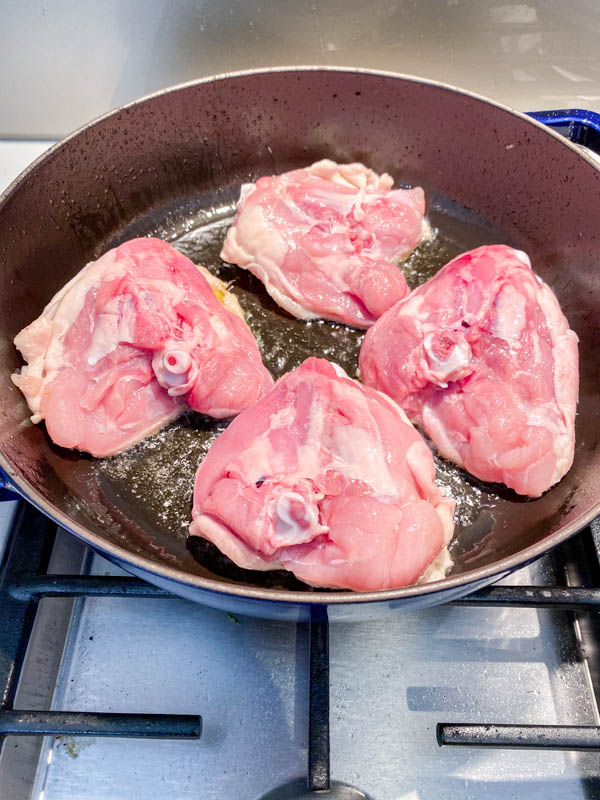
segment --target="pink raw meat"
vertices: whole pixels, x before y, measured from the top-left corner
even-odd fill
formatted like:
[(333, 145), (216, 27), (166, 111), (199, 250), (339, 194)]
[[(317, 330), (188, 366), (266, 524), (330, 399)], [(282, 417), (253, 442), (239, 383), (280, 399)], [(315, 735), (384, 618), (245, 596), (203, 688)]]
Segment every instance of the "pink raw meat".
[(221, 255), (227, 261), (248, 269), (261, 280), (274, 300), (293, 315), (302, 319), (326, 318), (361, 327), (368, 327), (386, 310), (408, 293), (407, 282), (395, 263), (413, 250), (428, 227), (423, 218), (425, 209), (424, 194), (422, 188), (390, 190), (394, 181), (387, 173), (380, 176), (360, 164), (339, 165), (329, 160), (322, 160), (305, 169), (299, 169), (277, 176), (260, 178), (256, 183), (242, 186), (235, 222), (228, 232)]
[(100, 457), (120, 452), (177, 417), (187, 407), (219, 419), (235, 415), (261, 397), (272, 386), (272, 378), (263, 366), (256, 341), (247, 325), (238, 316), (223, 308), (194, 264), (167, 243), (150, 237), (128, 241), (87, 265), (53, 298), (40, 317), (19, 333), (14, 342), (29, 364), (11, 378), (26, 396), (35, 423), (45, 419), (48, 433), (55, 443)]
[(398, 406), (386, 396), (349, 379), (341, 368), (325, 360), (309, 358), (298, 368), (282, 377), (265, 397), (238, 416), (213, 445), (196, 473), (190, 535), (205, 537), (242, 568), (265, 570), (285, 568), (312, 585), (360, 590), (375, 590), (412, 584), (421, 577), (429, 581), (442, 577), (451, 562), (446, 547), (452, 535), (454, 501), (443, 496), (434, 483), (434, 464), (429, 448)]
[(363, 381), (393, 397), (432, 440), (442, 455), (484, 480), (504, 483), (521, 494), (537, 497), (562, 478), (572, 464), (575, 438), (574, 423), (578, 392), (578, 338), (570, 328), (551, 289), (532, 272), (527, 255), (507, 246), (485, 246), (458, 256), (412, 294), (388, 311), (366, 335), (359, 359)]

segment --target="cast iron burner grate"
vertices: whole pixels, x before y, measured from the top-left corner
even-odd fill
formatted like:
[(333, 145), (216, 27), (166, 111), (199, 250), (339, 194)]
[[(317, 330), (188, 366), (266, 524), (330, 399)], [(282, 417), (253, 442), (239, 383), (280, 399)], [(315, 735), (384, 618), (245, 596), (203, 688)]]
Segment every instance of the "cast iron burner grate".
[[(202, 717), (195, 715), (93, 713), (72, 711), (22, 711), (14, 708), (15, 695), (39, 600), (43, 597), (122, 597), (174, 599), (174, 595), (135, 578), (45, 574), (57, 530), (56, 525), (31, 506), (23, 502), (17, 514), (0, 574), (0, 749), (7, 736), (53, 735), (201, 739)], [(309, 663), (310, 676), (309, 733), (307, 777), (270, 791), (260, 800), (301, 800), (318, 795), (336, 800), (366, 800), (367, 795), (356, 789), (330, 779), (329, 726), (329, 628), (326, 607), (314, 605), (311, 609)], [(588, 585), (566, 586), (502, 586), (486, 588), (454, 602), (455, 605), (487, 607), (493, 606), (550, 608), (569, 612), (596, 612), (600, 607), (600, 589), (592, 588), (600, 576), (600, 564), (594, 538), (600, 531), (600, 524), (594, 524), (558, 550), (555, 562), (562, 579)], [(549, 748), (567, 750), (600, 750), (600, 726), (457, 724), (438, 723), (437, 736), (440, 745), (516, 748)], [(591, 677), (598, 677), (598, 665), (590, 660)], [(591, 624), (598, 624), (595, 613)]]
[[(0, 754), (7, 736), (54, 735), (174, 739), (201, 739), (203, 717), (195, 715), (89, 713), (73, 711), (35, 711), (14, 709), (14, 701), (40, 598), (101, 596), (174, 599), (174, 595), (135, 578), (46, 574), (57, 530), (56, 525), (27, 503), (20, 504), (0, 572)], [(600, 561), (600, 518), (591, 526), (558, 549), (555, 560), (565, 586), (500, 586), (483, 589), (452, 603), (456, 605), (551, 608), (580, 614), (600, 649), (600, 624), (597, 613), (600, 603)], [(369, 800), (362, 791), (330, 779), (329, 712), (329, 629), (326, 606), (312, 606), (310, 621), (309, 739), (307, 777), (270, 790), (260, 800), (304, 800), (317, 796), (334, 800)], [(514, 748), (540, 748), (600, 751), (600, 730), (599, 726), (464, 724), (438, 723), (436, 731), (438, 745)], [(552, 127), (572, 141), (600, 153), (600, 115), (586, 110), (534, 112), (531, 116)], [(600, 692), (600, 660), (587, 657), (596, 693)], [(0, 484), (0, 501), (15, 497)]]

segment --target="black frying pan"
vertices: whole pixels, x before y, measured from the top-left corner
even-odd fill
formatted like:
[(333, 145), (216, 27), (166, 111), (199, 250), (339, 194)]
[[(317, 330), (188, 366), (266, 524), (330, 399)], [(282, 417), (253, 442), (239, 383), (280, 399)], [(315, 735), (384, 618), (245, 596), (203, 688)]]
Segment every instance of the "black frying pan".
[[(462, 595), (522, 565), (579, 530), (600, 511), (600, 346), (600, 172), (577, 148), (525, 116), (450, 87), (399, 76), (352, 70), (299, 68), (229, 75), (169, 89), (114, 111), (71, 136), (30, 167), (8, 190), (0, 203), (0, 464), (10, 484), (51, 517), (126, 569), (183, 596), (209, 604), (266, 616), (298, 616), (312, 603), (329, 603), (330, 618), (341, 618), (434, 604)], [(330, 357), (355, 374), (361, 333), (337, 324), (297, 322), (275, 306), (252, 276), (222, 263), (217, 255), (242, 182), (306, 165), (325, 156), (341, 162), (358, 160), (405, 183), (425, 187), (430, 219), (440, 232), (434, 243), (420, 248), (406, 268), (410, 283), (421, 282), (456, 253), (484, 243), (504, 242), (528, 251), (537, 272), (551, 285), (580, 341), (581, 380), (575, 463), (565, 479), (539, 499), (526, 501), (503, 487), (480, 483), (440, 460), (440, 478), (459, 499), (452, 574), (443, 582), (375, 593), (313, 591), (286, 573), (254, 573), (237, 569), (208, 544), (196, 543), (192, 553), (186, 543), (193, 475), (198, 462), (222, 426), (192, 413), (123, 455), (102, 462), (52, 445), (43, 427), (29, 424), (27, 405), (8, 377), (20, 363), (12, 338), (85, 263), (129, 237), (152, 234), (171, 241), (193, 259), (233, 282), (268, 365), (276, 376), (300, 363), (309, 353)]]

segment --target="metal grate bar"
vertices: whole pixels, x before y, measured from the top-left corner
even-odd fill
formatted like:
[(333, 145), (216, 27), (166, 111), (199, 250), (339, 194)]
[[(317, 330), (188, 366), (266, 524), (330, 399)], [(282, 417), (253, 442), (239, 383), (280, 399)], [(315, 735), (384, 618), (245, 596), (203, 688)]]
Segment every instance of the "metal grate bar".
[(484, 606), (540, 607), (575, 611), (580, 610), (593, 609), (600, 606), (600, 590), (591, 588), (550, 586), (544, 587), (516, 586), (496, 586), (485, 588), (452, 602), (453, 605), (470, 606)]
[(77, 712), (45, 711), (1, 711), (0, 716), (0, 736), (10, 735), (27, 736), (32, 734), (107, 737), (151, 738), (200, 739), (202, 731), (202, 717), (193, 715), (129, 714)]
[(28, 504), (22, 504), (17, 515), (0, 574), (0, 750), (7, 735), (47, 735), (98, 736), (199, 739), (202, 731), (202, 718), (197, 715), (126, 714), (57, 711), (30, 711), (14, 710), (14, 699), (40, 597), (88, 596), (95, 595), (149, 597), (172, 597), (169, 593), (134, 578), (97, 578), (93, 576), (54, 576), (43, 574), (47, 569), (57, 529), (55, 524)]
[[(56, 532), (56, 525), (28, 504), (22, 504), (18, 510), (11, 538), (7, 545), (3, 564), (0, 573), (0, 590), (8, 584), (17, 584), (25, 574), (35, 571), (46, 571)], [(19, 677), (36, 612), (37, 598), (17, 599), (0, 592), (0, 709), (12, 708)]]
[(600, 726), (522, 725), (469, 724), (439, 723), (436, 729), (438, 745), (481, 747), (494, 747), (518, 749), (536, 748), (541, 749), (576, 750), (589, 750), (598, 751), (600, 747)]
[(52, 597), (84, 596), (88, 597), (99, 596), (174, 599), (175, 595), (165, 590), (147, 583), (137, 578), (118, 576), (100, 576), (42, 575), (28, 576), (7, 585), (7, 592), (14, 598), (24, 600), (31, 598)]
[[(132, 577), (48, 575), (22, 577), (6, 586), (11, 597), (21, 600), (44, 597), (87, 596), (102, 596), (177, 599), (176, 595)], [(539, 587), (523, 586), (495, 586), (479, 590), (462, 598), (452, 601), (453, 605), (490, 607), (488, 606), (543, 607), (575, 611), (593, 608), (600, 606), (600, 589), (577, 587), (573, 588), (552, 586)]]
[(310, 682), (309, 707), (308, 789), (312, 792), (328, 790), (330, 786), (330, 744), (329, 715), (330, 711), (329, 662), (329, 632), (327, 608), (323, 606), (311, 606), (310, 623)]

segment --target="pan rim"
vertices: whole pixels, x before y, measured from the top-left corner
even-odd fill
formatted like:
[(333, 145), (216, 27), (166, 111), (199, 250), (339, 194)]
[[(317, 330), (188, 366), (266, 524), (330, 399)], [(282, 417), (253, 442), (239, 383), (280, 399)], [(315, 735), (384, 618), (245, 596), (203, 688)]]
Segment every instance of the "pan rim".
[[(8, 478), (7, 485), (62, 527), (109, 557), (156, 577), (194, 589), (243, 598), (275, 602), (287, 605), (336, 605), (384, 602), (435, 595), (462, 588), (464, 594), (528, 563), (567, 539), (587, 525), (600, 513), (600, 500), (593, 504), (589, 510), (567, 525), (517, 553), (483, 567), (459, 573), (434, 582), (405, 587), (368, 592), (341, 591), (332, 593), (322, 591), (306, 592), (257, 587), (198, 576), (155, 561), (108, 541), (71, 518), (53, 504), (49, 502), (16, 470), (0, 450), (0, 467)], [(110, 110), (86, 123), (50, 147), (17, 176), (0, 196), (0, 212), (17, 187), (58, 150), (93, 126), (128, 109), (158, 97), (196, 86), (236, 78), (252, 77), (265, 74), (315, 72), (356, 74), (395, 79), (436, 88), (473, 99), (512, 115), (558, 141), (560, 145), (572, 151), (596, 171), (600, 171), (600, 165), (580, 147), (525, 113), (477, 93), (442, 82), (407, 74), (379, 70), (340, 66), (296, 65), (226, 72), (165, 87)]]

